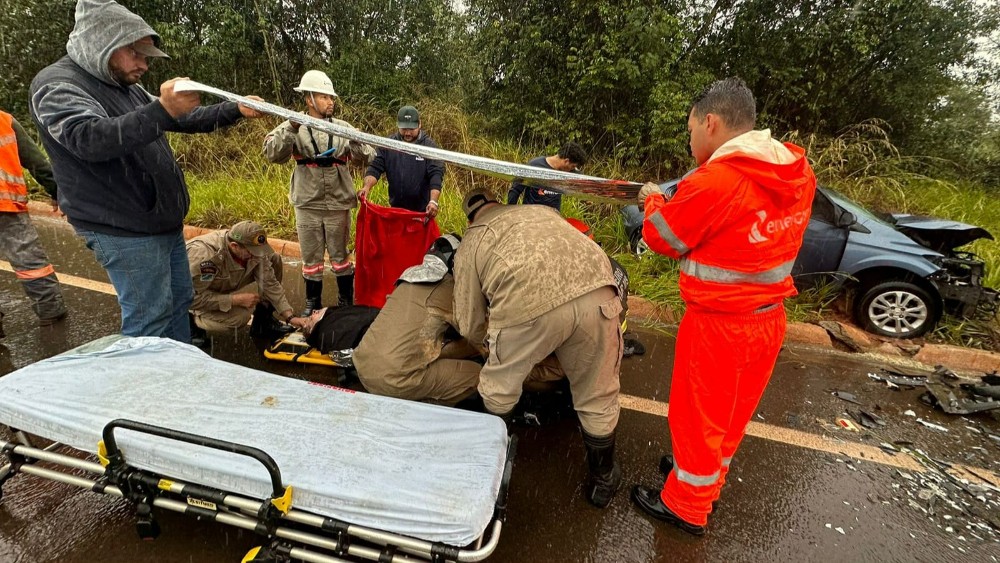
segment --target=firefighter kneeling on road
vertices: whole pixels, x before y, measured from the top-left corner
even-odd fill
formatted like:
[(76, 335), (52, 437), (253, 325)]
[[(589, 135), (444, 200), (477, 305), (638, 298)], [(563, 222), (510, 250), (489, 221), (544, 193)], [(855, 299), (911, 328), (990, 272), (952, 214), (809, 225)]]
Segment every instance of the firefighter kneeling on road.
[(755, 130), (755, 99), (741, 79), (726, 79), (710, 85), (693, 103), (688, 122), (691, 150), (699, 167), (679, 183), (675, 194), (669, 201), (654, 183), (644, 185), (638, 197), (646, 212), (642, 236), (652, 250), (680, 260), (680, 289), (687, 306), (678, 331), (669, 400), (669, 421), (673, 458), (665, 457), (659, 467), (669, 473), (661, 490), (636, 485), (631, 497), (643, 512), (697, 536), (704, 534), (708, 516), (720, 494), (733, 456), (770, 378), (785, 333), (786, 321), (783, 299), (797, 294), (790, 276), (808, 221), (817, 182), (801, 147), (773, 140), (769, 130)]
[(359, 378), (366, 389), (375, 394), (411, 400), (425, 401), (452, 406), (473, 395), (478, 385), (481, 362), (474, 361), (480, 354), (456, 332), (452, 308), (454, 282), (451, 272), (455, 250), (459, 247), (459, 240), (455, 234), (437, 238), (421, 264), (404, 271), (379, 314), (354, 353), (354, 362)]
[(245, 326), (253, 314), (253, 321), (250, 332), (251, 336), (272, 338), (291, 331), (293, 327), (302, 327), (306, 319), (294, 315), (281, 284), (282, 268), (281, 258), (268, 244), (264, 229), (255, 221), (242, 221), (229, 230), (213, 232), (191, 239), (186, 245), (194, 288), (194, 297), (191, 311), (193, 340), (205, 340), (205, 332), (226, 332)]
[(583, 493), (589, 502), (603, 509), (609, 503), (620, 485), (621, 473), (614, 459), (615, 431), (619, 416), (619, 375), (622, 352), (622, 339), (619, 315), (622, 308), (610, 262), (602, 249), (546, 206), (503, 206), (476, 190), (467, 196), (463, 205), (470, 225), (455, 258), (455, 315), (460, 333), (472, 343), (481, 343), (489, 354), (480, 375), (479, 391), (488, 412), (509, 419), (522, 392), (522, 385), (533, 368), (554, 353), (568, 380), (575, 409), (582, 426), (589, 473)]

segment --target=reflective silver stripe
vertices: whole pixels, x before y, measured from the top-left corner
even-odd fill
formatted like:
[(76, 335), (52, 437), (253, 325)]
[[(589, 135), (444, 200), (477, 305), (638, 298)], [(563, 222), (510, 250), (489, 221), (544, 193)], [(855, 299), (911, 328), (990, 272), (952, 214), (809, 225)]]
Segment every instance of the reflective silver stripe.
[(23, 186), (27, 185), (23, 177), (17, 177), (3, 170), (0, 170), (0, 181), (4, 181), (12, 183)]
[(722, 460), (722, 466), (727, 467), (731, 464), (732, 457), (724, 457)]
[(691, 249), (681, 241), (674, 233), (660, 213), (656, 212), (650, 217), (650, 221), (656, 229), (659, 236), (668, 243), (671, 248), (681, 255), (687, 254)]
[(24, 195), (8, 192), (0, 190), (0, 200), (9, 200), (20, 203), (27, 203), (28, 197)]
[(679, 468), (675, 460), (673, 470), (678, 480), (691, 485), (700, 487), (709, 486), (716, 484), (721, 474), (719, 470), (708, 476), (702, 476), (691, 473)]
[(12, 133), (11, 134), (0, 136), (0, 148), (9, 144), (16, 143), (16, 135)]
[(688, 258), (682, 258), (680, 262), (680, 270), (686, 274), (704, 281), (723, 283), (736, 283), (775, 284), (784, 281), (790, 274), (794, 264), (794, 260), (786, 262), (774, 268), (763, 272), (753, 273), (742, 272), (698, 263)]

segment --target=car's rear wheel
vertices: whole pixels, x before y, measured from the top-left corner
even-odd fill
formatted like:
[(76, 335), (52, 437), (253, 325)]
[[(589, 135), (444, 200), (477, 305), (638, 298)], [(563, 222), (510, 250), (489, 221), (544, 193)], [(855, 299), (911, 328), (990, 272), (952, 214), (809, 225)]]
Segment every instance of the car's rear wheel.
[(938, 320), (941, 312), (939, 302), (928, 290), (911, 282), (899, 281), (890, 281), (877, 284), (862, 290), (860, 299), (855, 302), (854, 312), (856, 320), (864, 329), (879, 335), (894, 338), (914, 338), (924, 335), (934, 327)]

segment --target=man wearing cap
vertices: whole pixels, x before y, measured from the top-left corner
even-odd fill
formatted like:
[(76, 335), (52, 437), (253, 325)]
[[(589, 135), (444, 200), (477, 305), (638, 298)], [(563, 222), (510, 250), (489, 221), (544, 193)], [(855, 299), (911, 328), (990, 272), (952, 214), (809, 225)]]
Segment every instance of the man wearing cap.
[[(372, 147), (306, 127), (286, 120), (266, 136), (263, 149), (269, 162), (281, 164), (293, 159), (296, 164), (291, 177), (289, 199), (295, 211), (296, 225), (302, 256), (302, 273), (306, 287), (306, 307), (303, 315), (307, 316), (322, 307), (323, 276), (325, 267), (324, 253), (329, 253), (332, 270), (336, 277), (338, 286), (338, 305), (353, 304), (354, 284), (354, 268), (347, 253), (350, 225), (350, 210), (357, 205), (356, 189), (348, 165), (354, 163), (364, 167), (376, 154)], [(340, 127), (353, 128), (348, 122), (333, 118), (337, 95), (328, 76), (320, 70), (310, 70), (303, 75), (295, 91), (303, 94), (308, 116), (330, 122)]]
[(581, 424), (589, 472), (583, 493), (589, 502), (601, 508), (607, 506), (620, 485), (621, 473), (614, 459), (615, 431), (619, 415), (619, 374), (622, 351), (620, 315), (622, 307), (610, 262), (603, 250), (560, 216), (540, 205), (513, 206), (501, 205), (480, 190), (468, 194), (462, 206), (470, 222), (465, 237), (455, 257), (454, 274), (455, 281), (454, 312), (460, 335), (486, 350), (487, 360), (480, 374), (479, 390), (487, 411), (508, 419), (520, 397), (524, 380), (535, 366), (554, 353), (569, 381), (574, 406)]
[(268, 245), (264, 229), (254, 221), (242, 221), (228, 230), (212, 232), (192, 239), (186, 245), (194, 291), (191, 313), (197, 329), (212, 332), (227, 332), (245, 326), (253, 313), (252, 336), (268, 336), (287, 331), (277, 324), (279, 320), (300, 328), (306, 319), (295, 316), (281, 285), (282, 263), (280, 256)]
[[(384, 173), (387, 179), (390, 206), (418, 212), (426, 212), (431, 219), (439, 213), (439, 201), (445, 168), (443, 162), (381, 148), (379, 148), (375, 157), (367, 169), (361, 194), (364, 198)], [(388, 138), (429, 147), (438, 148), (437, 144), (422, 130), (419, 113), (414, 106), (403, 106), (397, 114), (397, 131)]]
[[(562, 146), (555, 155), (545, 156), (540, 156), (527, 162), (532, 166), (568, 172), (576, 172), (586, 163), (587, 155), (581, 146), (574, 142), (568, 142)], [(557, 212), (561, 212), (562, 194), (537, 187), (527, 186), (516, 179), (511, 185), (507, 197), (507, 205), (518, 204), (523, 195), (523, 203), (544, 205), (554, 208)]]
[(202, 108), (197, 93), (175, 91), (176, 78), (161, 84), (158, 98), (147, 92), (138, 82), (148, 69), (149, 59), (167, 57), (158, 47), (161, 38), (138, 16), (111, 0), (78, 0), (74, 28), (67, 43), (67, 55), (38, 73), (30, 85), (31, 114), (50, 158), (57, 183), (60, 208), (108, 274), (118, 296), (122, 317), (121, 332), (128, 336), (165, 336), (184, 342), (190, 342), (188, 311), (193, 293), (182, 231), (190, 200), (184, 178), (169, 145), (165, 132), (209, 132), (232, 124), (244, 117), (261, 117), (259, 113), (230, 101)]

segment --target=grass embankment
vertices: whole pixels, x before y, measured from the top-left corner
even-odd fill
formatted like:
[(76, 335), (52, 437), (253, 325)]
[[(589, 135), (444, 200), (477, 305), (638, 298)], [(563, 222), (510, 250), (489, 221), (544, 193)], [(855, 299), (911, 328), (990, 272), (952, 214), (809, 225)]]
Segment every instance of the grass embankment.
[[(985, 187), (966, 183), (941, 181), (913, 172), (928, 163), (900, 156), (878, 124), (865, 124), (836, 139), (799, 138), (791, 136), (794, 142), (806, 146), (821, 183), (835, 188), (876, 212), (890, 211), (934, 215), (976, 224), (1000, 236), (1000, 186)], [(262, 223), (273, 237), (295, 239), (294, 215), (286, 197), (292, 164), (272, 165), (262, 157), (262, 141), (267, 132), (279, 123), (273, 118), (241, 123), (227, 131), (211, 135), (174, 135), (171, 141), (185, 169), (193, 200), (189, 223), (216, 229), (250, 217)], [(615, 206), (564, 198), (564, 214), (584, 220), (592, 227), (597, 241), (629, 271), (634, 293), (679, 312), (684, 309), (677, 287), (677, 266), (673, 260), (648, 254), (640, 259), (630, 254), (620, 213)], [(484, 123), (454, 107), (427, 100), (420, 105), (425, 130), (444, 148), (514, 162), (524, 162), (546, 150), (510, 141), (491, 139)], [(481, 187), (505, 198), (507, 182), (448, 165), (438, 221), (443, 232), (464, 232), (466, 220), (461, 212), (461, 199), (470, 190)], [(931, 338), (947, 342), (991, 348), (1000, 348), (1000, 336), (995, 319), (983, 321), (946, 320)], [(789, 303), (790, 320), (818, 320), (833, 315), (837, 295), (827, 286), (807, 291)], [(651, 165), (645, 170), (627, 169), (598, 155), (587, 165), (587, 174), (638, 181), (668, 179), (668, 174)], [(346, 109), (341, 117), (364, 131), (387, 134), (394, 130), (394, 112), (363, 107)], [(987, 260), (988, 285), (1000, 288), (1000, 243), (980, 240), (969, 248)], [(372, 191), (372, 201), (384, 204), (388, 201), (384, 180)], [(356, 183), (360, 185), (363, 170), (355, 170)]]

